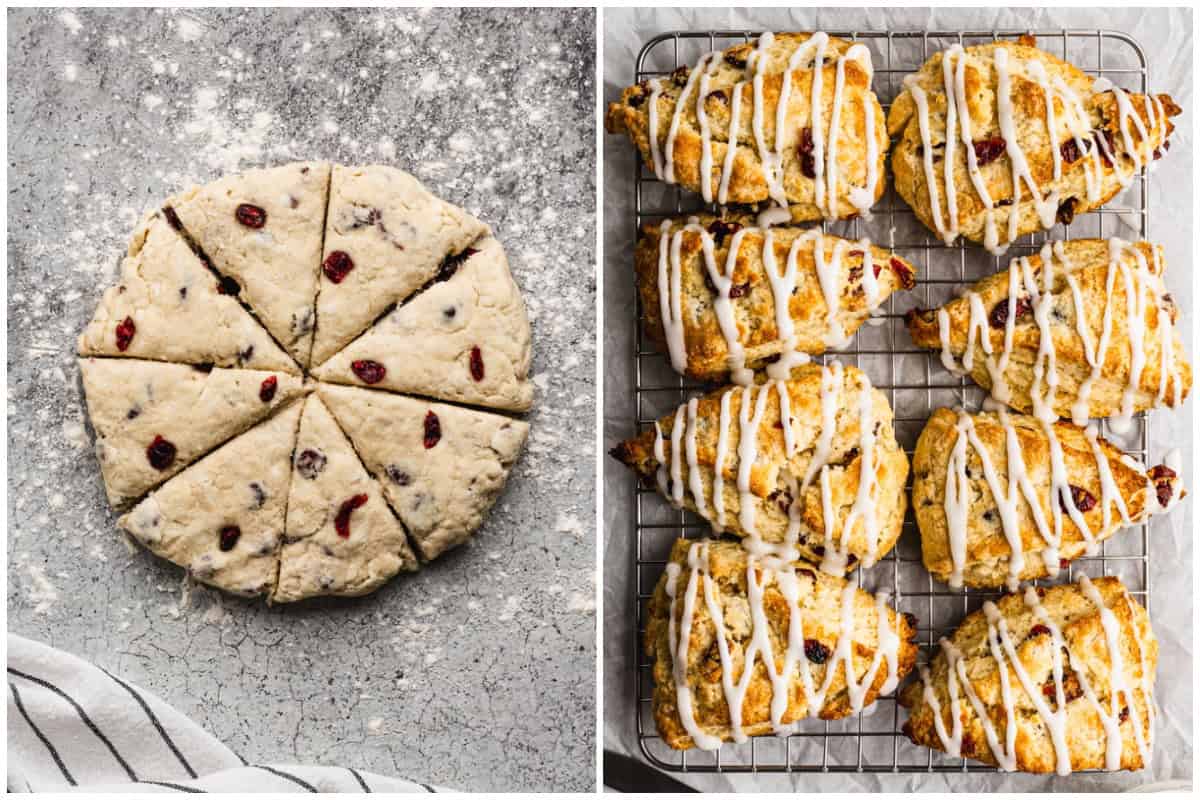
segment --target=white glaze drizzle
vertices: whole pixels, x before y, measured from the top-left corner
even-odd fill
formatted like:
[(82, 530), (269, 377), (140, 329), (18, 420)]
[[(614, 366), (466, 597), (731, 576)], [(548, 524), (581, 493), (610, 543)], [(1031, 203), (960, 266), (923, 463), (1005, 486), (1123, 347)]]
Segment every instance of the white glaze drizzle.
[(682, 112), (686, 106), (686, 100), (696, 85), (699, 74), (705, 69), (708, 60), (716, 55), (711, 53), (701, 58), (700, 62), (690, 70), (688, 78), (680, 96), (676, 99), (665, 147), (665, 169), (661, 176), (662, 180), (669, 184), (675, 182), (674, 158), (674, 149)]
[[(805, 705), (797, 719), (819, 714), (840, 668), (845, 678), (847, 699), (854, 714), (862, 711), (868, 693), (879, 677), (881, 669), (887, 668), (877, 695), (892, 693), (898, 682), (900, 637), (892, 625), (887, 592), (875, 595), (876, 639), (874, 657), (859, 679), (853, 658), (856, 643), (855, 611), (858, 589), (849, 582), (840, 593), (837, 642), (825, 661), (825, 675), (818, 689), (815, 684), (813, 668), (804, 653), (805, 635), (801, 613), (801, 580), (794, 567), (775, 558), (760, 558), (752, 555), (747, 558), (747, 603), (749, 611), (750, 637), (744, 644), (740, 671), (735, 679), (735, 664), (719, 590), (710, 573), (708, 542), (693, 543), (688, 550), (689, 581), (684, 593), (678, 628), (675, 623), (680, 565), (672, 561), (667, 566), (666, 592), (671, 601), (667, 640), (673, 659), (672, 672), (681, 722), (697, 747), (707, 750), (719, 748), (721, 739), (702, 730), (694, 717), (692, 691), (687, 675), (688, 643), (700, 592), (713, 627), (721, 666), (721, 690), (730, 716), (730, 738), (740, 743), (748, 739), (743, 722), (743, 709), (757, 659), (763, 662), (771, 688), (770, 718), (772, 729), (779, 736), (797, 731), (796, 719), (785, 724), (792, 684), (798, 678), (804, 690)], [(788, 606), (788, 635), (781, 666), (770, 635), (771, 630), (764, 603), (765, 591), (773, 581)]]

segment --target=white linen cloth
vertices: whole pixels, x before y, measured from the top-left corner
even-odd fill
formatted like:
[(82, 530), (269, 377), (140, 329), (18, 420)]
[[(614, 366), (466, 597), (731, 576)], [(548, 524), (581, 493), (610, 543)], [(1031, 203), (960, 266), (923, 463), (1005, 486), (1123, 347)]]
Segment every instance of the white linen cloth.
[(82, 659), (40, 643), (10, 633), (7, 642), (8, 716), (7, 787), (10, 792), (53, 791), (130, 792), (434, 792), (438, 789), (415, 782), (334, 766), (251, 764), (163, 700)]

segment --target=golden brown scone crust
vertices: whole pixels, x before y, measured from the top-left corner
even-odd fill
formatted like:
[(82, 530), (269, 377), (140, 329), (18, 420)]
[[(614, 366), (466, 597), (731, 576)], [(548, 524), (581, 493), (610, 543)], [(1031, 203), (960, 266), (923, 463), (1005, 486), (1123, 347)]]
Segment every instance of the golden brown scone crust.
[[(1055, 257), (1054, 306), (1050, 316), (1059, 382), (1052, 409), (1061, 417), (1068, 419), (1082, 383), (1091, 373), (1082, 338), (1078, 335), (1076, 305), (1061, 262)], [(1101, 373), (1089, 393), (1089, 417), (1109, 417), (1121, 411), (1122, 397), (1132, 369), (1125, 283), (1118, 274), (1113, 285), (1110, 340)], [(1061, 243), (1080, 291), (1092, 348), (1102, 335), (1110, 241), (1102, 239), (1082, 239)], [(1146, 301), (1143, 341), (1145, 362), (1134, 397), (1135, 412), (1155, 407), (1162, 373), (1160, 325), (1174, 325), (1178, 310), (1169, 295), (1151, 296)], [(1041, 332), (1031, 312), (1018, 315), (1014, 327), (1012, 355), (1005, 376), (1012, 395), (1007, 404), (1024, 413), (1032, 410), (1030, 391)], [(962, 296), (943, 305), (950, 318), (950, 350), (960, 361), (968, 345), (970, 312), (968, 299)], [(906, 319), (913, 341), (922, 348), (941, 349), (936, 311), (915, 309)], [(1178, 332), (1172, 333), (1174, 365), (1181, 386), (1175, 387), (1175, 376), (1169, 376), (1163, 403), (1173, 407), (1177, 387), (1181, 400), (1189, 394), (1193, 376)], [(987, 313), (1009, 296), (1008, 269), (975, 283), (971, 290), (979, 295)], [(1165, 264), (1160, 247), (1141, 240), (1130, 245), (1141, 252), (1151, 273), (1157, 273)], [(977, 339), (971, 377), (981, 387), (993, 389), (984, 353)], [(1003, 351), (1005, 328), (988, 325), (986, 331), (996, 356)], [(1030, 265), (1041, 287), (1042, 258), (1036, 253), (1029, 256)], [(1135, 256), (1126, 247), (1120, 260), (1132, 270), (1136, 267)]]
[[(722, 687), (722, 669), (716, 641), (716, 627), (699, 591), (689, 634), (687, 676), (693, 695), (693, 714), (701, 729), (726, 741), (732, 738), (728, 707)], [(695, 746), (679, 717), (669, 634), (670, 601), (666, 591), (667, 574), (661, 576), (650, 603), (643, 647), (653, 662), (654, 689), (652, 703), (658, 731), (667, 745), (678, 750)], [(736, 542), (712, 540), (709, 544), (709, 573), (726, 622), (727, 641), (734, 664), (742, 665), (752, 631), (747, 594), (748, 553)], [(800, 566), (796, 568), (799, 584), (798, 602), (805, 639), (818, 641), (831, 653), (836, 649), (841, 623), (841, 600), (845, 579)], [(878, 642), (878, 616), (875, 597), (861, 589), (855, 592), (852, 657), (855, 682), (863, 681), (874, 659)], [(772, 685), (761, 655), (756, 660), (743, 706), (743, 728), (748, 736), (772, 734), (771, 712)], [(765, 586), (763, 602), (776, 669), (782, 669), (789, 629), (789, 605), (772, 576)], [(915, 617), (888, 609), (889, 628), (898, 635), (897, 677), (900, 681), (913, 669), (917, 654)], [(818, 717), (832, 721), (854, 713), (847, 695), (844, 662), (840, 662)], [(781, 720), (786, 723), (805, 718), (808, 701), (798, 671), (790, 682), (788, 707)], [(682, 567), (677, 584), (680, 599), (689, 579), (688, 550), (695, 542), (680, 539), (673, 545), (670, 561)], [(887, 678), (887, 665), (883, 660), (863, 701), (863, 709), (875, 701)], [(827, 666), (810, 662), (813, 687), (823, 686)], [(675, 617), (678, 630), (683, 609), (683, 600), (676, 600)], [(741, 678), (740, 668), (733, 680)]]
[[(907, 456), (895, 440), (891, 409), (885, 396), (871, 386), (859, 369), (846, 365), (839, 385), (836, 425), (827, 462), (834, 516), (835, 545), (847, 554), (847, 571), (866, 558), (870, 550), (865, 526), (860, 516), (851, 526), (848, 542), (839, 538), (856, 498), (863, 461), (859, 448), (861, 432), (859, 402), (862, 391), (871, 391), (876, 437), (874, 461), (878, 484), (874, 497), (878, 523), (877, 558), (889, 552), (900, 535), (907, 502), (904, 489), (909, 467)], [(787, 382), (771, 382), (763, 416), (757, 431), (757, 458), (749, 476), (754, 506), (756, 533), (767, 543), (784, 542), (792, 499), (786, 478), (790, 476), (798, 488), (813, 458), (822, 423), (821, 394), (822, 366), (808, 365), (795, 369)], [(707, 511), (713, 515), (713, 479), (719, 433), (720, 400), (724, 393), (733, 392), (729, 404), (728, 446), (723, 466), (724, 485), (725, 531), (740, 536), (749, 536), (739, 523), (740, 496), (737, 487), (740, 433), (739, 412), (745, 389), (727, 386), (703, 397), (698, 403), (696, 445), (698, 466)], [(820, 565), (825, 553), (823, 545), (825, 527), (819, 476), (796, 501), (800, 504), (799, 554), (805, 559)], [(655, 432), (653, 426), (639, 436), (619, 443), (611, 454), (650, 482), (660, 465), (654, 455)], [(796, 448), (791, 458), (787, 459), (777, 388), (786, 386)], [(671, 466), (671, 434), (675, 418), (673, 412), (659, 419), (664, 448), (664, 464)], [(681, 477), (685, 488), (689, 485), (687, 462), (681, 453)], [(684, 507), (697, 510), (690, 491), (684, 491)]]
[[(745, 233), (738, 248), (732, 280), (731, 303), (738, 328), (738, 340), (745, 349), (745, 367), (757, 370), (784, 350), (776, 320), (774, 295), (764, 260), (764, 234), (750, 214), (700, 215), (670, 219), (672, 235), (693, 220), (710, 234), (717, 268), (723, 275), (732, 241), (737, 228), (753, 228)], [(724, 381), (731, 367), (727, 342), (720, 326), (714, 304), (718, 296), (708, 273), (700, 230), (687, 230), (682, 234), (680, 252), (680, 293), (687, 361), (686, 375), (704, 381)], [(797, 253), (796, 288), (787, 305), (794, 322), (795, 350), (815, 355), (827, 351), (826, 338), (830, 330), (829, 312), (814, 261), (816, 240), (809, 240)], [(635, 251), (635, 264), (646, 335), (665, 353), (667, 349), (661, 316), (659, 270), (662, 221), (642, 226)], [(864, 252), (857, 242), (824, 235), (821, 250), (829, 264), (837, 247), (844, 246), (839, 281), (841, 287), (836, 317), (846, 335), (851, 335), (868, 319), (870, 309), (862, 281)], [(916, 269), (910, 262), (874, 245), (870, 248), (877, 285), (876, 307), (893, 292), (914, 287)], [(791, 244), (812, 229), (792, 225), (772, 226), (777, 271), (785, 270)]]
[[(945, 502), (948, 462), (957, 441), (957, 414), (947, 408), (936, 409), (918, 439), (913, 459), (913, 506), (921, 536), (923, 563), (934, 577), (946, 583), (953, 569)], [(970, 502), (968, 509), (963, 583), (973, 587), (1001, 587), (1007, 583), (1011, 551), (977, 450), (969, 444), (967, 467)], [(1110, 505), (1110, 525), (1104, 528), (1100, 474), (1084, 429), (1063, 421), (1052, 426), (1061, 448), (1070, 485), (1087, 491), (1097, 502), (1083, 517), (1097, 543), (1108, 538), (1124, 525), (1116, 505)], [(1148, 478), (1144, 467), (1102, 438), (1097, 440), (1131, 520), (1137, 523), (1163, 508), (1159, 494), (1169, 500), (1183, 488), (1177, 475)], [(1010, 413), (1008, 417), (1021, 447), (1025, 469), (1047, 525), (1053, 526), (1051, 487), (1050, 443), (1040, 421), (1030, 416)], [(1019, 580), (1032, 580), (1049, 574), (1042, 556), (1046, 545), (1023, 494), (1017, 506), (1019, 533), (1025, 560)], [(971, 414), (976, 435), (984, 446), (1002, 487), (1009, 487), (1006, 433), (996, 413)], [(1064, 510), (1059, 558), (1069, 562), (1083, 554), (1088, 542)]]
[[(1119, 646), (1129, 686), (1133, 688), (1134, 706), (1120, 726), (1123, 743), (1119, 768), (1133, 770), (1145, 767), (1134, 737), (1134, 724), (1141, 723), (1146, 742), (1152, 735), (1148, 707), (1152, 702), (1158, 647), (1146, 613), (1116, 577), (1094, 578), (1093, 584), (1120, 624)], [(1083, 667), (1102, 708), (1108, 712), (1111, 694), (1111, 663), (1098, 609), (1074, 583), (1038, 590), (1042, 605), (1061, 631), (1074, 663)], [(964, 665), (974, 688), (985, 706), (1002, 743), (1007, 719), (1002, 701), (998, 666), (987, 646), (987, 620), (981, 609), (968, 616), (950, 639), (968, 659)], [(1105, 769), (1106, 736), (1102, 723), (1088, 699), (1080, 691), (1063, 655), (1063, 686), (1068, 698), (1066, 734), (1072, 770)], [(1008, 595), (997, 601), (1018, 655), (1036, 685), (1054, 687), (1052, 635), (1033, 628), (1040, 623), (1020, 595)], [(1016, 758), (1018, 771), (1037, 773), (1055, 772), (1055, 754), (1048, 731), (1011, 665), (1007, 666), (1017, 715)], [(933, 722), (934, 712), (923, 696), (925, 682), (917, 679), (900, 691), (900, 703), (911, 710), (903, 729), (913, 742), (938, 750), (943, 748)], [(960, 685), (958, 711), (963, 721), (962, 756), (996, 766), (997, 762), (986, 741), (983, 725)], [(946, 656), (940, 649), (932, 662), (930, 681), (941, 707), (946, 731), (951, 729)], [(1053, 696), (1047, 705), (1055, 708)]]
[[(711, 134), (712, 168), (708, 176), (701, 176), (702, 138), (696, 112), (696, 85), (682, 110), (674, 146), (674, 182), (699, 193), (702, 179), (707, 179), (716, 200), (728, 145), (732, 91), (742, 81), (736, 150), (728, 184), (727, 204), (749, 204), (769, 200), (768, 185), (752, 127), (754, 100), (752, 84), (747, 77), (746, 62), (758, 42), (741, 44), (725, 50), (710, 83), (704, 106)], [(888, 147), (883, 110), (870, 88), (871, 74), (856, 60), (845, 60), (837, 152), (838, 177), (835, 219), (856, 216), (859, 210), (849, 200), (849, 186), (865, 187), (867, 180), (866, 112), (874, 116), (876, 202), (884, 193), (884, 161)], [(807, 68), (792, 72), (783, 151), (783, 183), (794, 222), (824, 219), (822, 209), (817, 206), (814, 179), (805, 175), (798, 146), (803, 129), (811, 127), (813, 69)], [(604, 121), (607, 132), (625, 134), (638, 148), (647, 164), (652, 164), (649, 123), (650, 83), (645, 82), (624, 89), (619, 101), (610, 104)], [(776, 150), (776, 115), (787, 61), (793, 52), (811, 37), (812, 33), (779, 33), (766, 51), (767, 62), (763, 72), (763, 137), (770, 152)], [(688, 67), (664, 79), (664, 88), (658, 99), (656, 131), (660, 152), (664, 152), (675, 107), (688, 79)], [(830, 36), (822, 70), (822, 118), (826, 131), (832, 114), (837, 58), (854, 43)]]
[[(1022, 64), (1033, 59), (1042, 64), (1051, 82), (1058, 76), (1080, 99), (1093, 131), (1100, 131), (1115, 152), (1121, 175), (1127, 175), (1136, 164), (1125, 148), (1116, 99), (1112, 91), (1093, 93), (1094, 79), (1072, 65), (1032, 46), (1011, 41), (964, 48), (968, 59), (964, 72), (965, 93), (971, 117), (973, 142), (1001, 137), (996, 99), (997, 81), (993, 55), (998, 46), (1008, 49), (1014, 129), (1035, 181), (1044, 193), (1059, 192), (1061, 221), (1103, 205), (1122, 189), (1117, 171), (1100, 160), (1098, 200), (1089, 202), (1084, 163), (1092, 160), (1088, 153), (1068, 164), (1064, 158), (1060, 180), (1054, 181), (1054, 156), (1046, 123), (1045, 92)], [(888, 110), (888, 133), (898, 139), (892, 151), (891, 162), (896, 190), (929, 229), (937, 231), (925, 173), (917, 104), (906, 87)], [(966, 150), (957, 139), (955, 177), (958, 230), (967, 240), (984, 242), (986, 207), (968, 175)], [(1157, 95), (1165, 115), (1151, 127), (1145, 106), (1145, 95), (1129, 94), (1130, 102), (1150, 135), (1143, 141), (1132, 118), (1128, 124), (1138, 163), (1149, 163), (1170, 145), (1164, 146), (1174, 127), (1169, 118), (1182, 112), (1168, 94)], [(918, 84), (927, 93), (930, 111), (930, 139), (934, 146), (945, 141), (947, 104), (942, 69), (943, 52), (935, 53), (916, 74)], [(993, 204), (1013, 198), (1011, 162), (1006, 154), (979, 168)], [(1027, 186), (1022, 185), (1017, 236), (1043, 229)], [(1071, 138), (1064, 120), (1063, 103), (1055, 98), (1055, 139), (1060, 145)], [(947, 215), (944, 164), (935, 158), (934, 169), (943, 220)], [(1009, 207), (1000, 206), (993, 210), (1001, 244), (1007, 240)], [(1072, 208), (1062, 207), (1073, 199)]]

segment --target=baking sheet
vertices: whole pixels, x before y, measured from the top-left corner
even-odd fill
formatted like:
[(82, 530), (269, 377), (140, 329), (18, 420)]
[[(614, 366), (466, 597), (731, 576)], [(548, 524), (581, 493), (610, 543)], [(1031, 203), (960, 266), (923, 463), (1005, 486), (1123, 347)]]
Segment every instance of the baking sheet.
[[(10, 630), (72, 652), (156, 693), (251, 761), (340, 764), (459, 789), (589, 791), (594, 785), (595, 516), (594, 157), (594, 10), (383, 9), (230, 9), (23, 10), (9, 12), (8, 290), (8, 623)], [(186, 593), (178, 568), (122, 543), (107, 507), (85, 420), (74, 357), (75, 339), (110, 283), (139, 213), (190, 184), (242, 168), (319, 157), (347, 164), (386, 163), (411, 171), (436, 193), (488, 222), (506, 248), (532, 320), (536, 393), (530, 438), (504, 493), (473, 541), (412, 576), (401, 576), (369, 597), (270, 608), (197, 587)]]
[[(1191, 11), (1183, 10), (1070, 11), (954, 9), (723, 10), (637, 9), (604, 12), (604, 97), (610, 102), (632, 78), (636, 54), (646, 40), (663, 31), (708, 29), (787, 30), (843, 29), (906, 30), (1102, 28), (1123, 31), (1138, 40), (1147, 51), (1152, 89), (1169, 92), (1186, 111), (1176, 121), (1170, 157), (1180, 159), (1171, 167), (1187, 175), (1192, 161), (1192, 64)], [(1177, 599), (1192, 596), (1191, 572), (1177, 567), (1191, 563), (1192, 500), (1151, 527), (1152, 620), (1160, 642), (1157, 745), (1151, 769), (1139, 773), (1075, 775), (1068, 778), (967, 774), (780, 776), (681, 775), (684, 781), (704, 790), (813, 790), (889, 790), (1093, 790), (1131, 788), (1152, 782), (1191, 778), (1192, 674), (1192, 606)], [(634, 295), (630, 264), (633, 239), (632, 179), (634, 152), (621, 137), (605, 137), (605, 362), (612, 365), (606, 374), (604, 444), (609, 445), (632, 433), (632, 306)], [(634, 724), (632, 568), (632, 478), (611, 459), (605, 466), (605, 746), (622, 752), (639, 753)], [(1148, 204), (1151, 209), (1150, 237), (1165, 246), (1169, 260), (1167, 284), (1184, 309), (1190, 308), (1192, 283), (1189, 269), (1193, 199), (1188, 181), (1171, 181), (1162, 167), (1151, 179)], [(1150, 456), (1160, 456), (1169, 447), (1178, 447), (1190, 458), (1192, 401), (1179, 410), (1153, 413)]]

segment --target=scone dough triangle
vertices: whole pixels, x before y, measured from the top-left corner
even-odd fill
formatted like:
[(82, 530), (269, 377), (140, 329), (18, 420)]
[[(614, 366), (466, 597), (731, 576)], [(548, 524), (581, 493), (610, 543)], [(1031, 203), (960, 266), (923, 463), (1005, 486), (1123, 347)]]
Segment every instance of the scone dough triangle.
[(499, 494), (527, 436), (528, 424), (504, 416), (364, 389), (323, 384), (317, 390), (371, 472), (378, 476), (386, 497), (406, 527), (422, 557), (428, 560), (467, 540), (480, 525)]
[[(490, 236), (464, 252), (466, 258), (455, 271), (380, 320), (374, 327), (312, 372), (320, 380), (360, 386), (368, 379), (373, 387), (508, 410), (525, 411), (532, 406), (533, 387), (527, 376), (530, 364), (530, 329), (524, 303), (510, 273), (502, 246)], [(363, 363), (381, 365), (384, 371), (362, 371)]]
[(96, 449), (109, 501), (115, 507), (123, 507), (222, 443), (245, 430), (303, 392), (302, 380), (288, 373), (219, 368), (206, 371), (187, 365), (130, 359), (81, 358), (79, 362), (91, 422), (96, 432)]
[(152, 552), (186, 568), (194, 579), (246, 597), (270, 594), (275, 585), (291, 475), (291, 461), (302, 405), (297, 401), (268, 420), (232, 440), (164, 484), (120, 520), (119, 525)]
[(182, 223), (183, 229), (226, 279), (226, 291), (239, 292), (278, 342), (283, 344), (299, 364), (307, 367), (315, 324), (315, 300), (331, 168), (327, 162), (307, 162), (266, 169), (252, 170), (188, 190), (167, 203)]
[(365, 330), (391, 306), (406, 299), (436, 275), (446, 258), (458, 254), (488, 231), (487, 226), (463, 210), (432, 195), (414, 177), (398, 169), (384, 166), (349, 167), (333, 166), (320, 292), (317, 299), (318, 319), (311, 364), (319, 365)]
[(314, 394), (306, 398), (293, 460), (293, 473), (287, 512), (286, 538), (281, 551), (279, 579), (272, 598), (273, 602), (289, 602), (321, 595), (355, 596), (373, 591), (399, 572), (417, 570), (417, 564), (402, 527), (385, 500), (379, 485), (363, 466), (350, 443), (319, 397)]
[(193, 364), (210, 364), (300, 373), (296, 365), (234, 297), (218, 293), (218, 279), (211, 273), (159, 211), (146, 216), (135, 233), (122, 266), (120, 282), (106, 291), (94, 316), (78, 340), (79, 355), (121, 356)]

